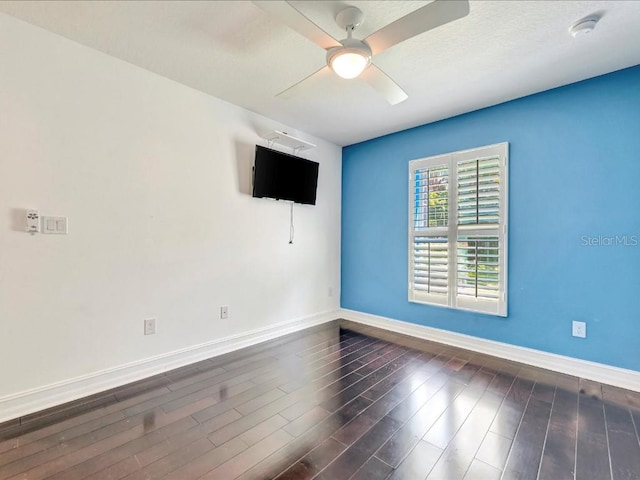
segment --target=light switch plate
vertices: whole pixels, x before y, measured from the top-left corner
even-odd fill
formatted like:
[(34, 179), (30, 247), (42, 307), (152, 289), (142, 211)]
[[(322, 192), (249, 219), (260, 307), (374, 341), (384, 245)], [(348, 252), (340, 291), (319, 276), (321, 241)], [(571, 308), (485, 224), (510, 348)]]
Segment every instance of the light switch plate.
[(42, 227), (41, 232), (44, 234), (60, 234), (64, 235), (68, 234), (68, 217), (62, 217), (42, 216)]

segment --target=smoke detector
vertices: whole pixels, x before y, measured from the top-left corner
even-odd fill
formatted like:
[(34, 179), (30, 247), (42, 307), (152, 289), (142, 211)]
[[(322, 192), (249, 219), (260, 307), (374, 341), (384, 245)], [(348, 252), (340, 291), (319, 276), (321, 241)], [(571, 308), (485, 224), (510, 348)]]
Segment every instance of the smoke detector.
[(569, 33), (575, 38), (585, 35), (593, 31), (599, 19), (598, 18), (591, 17), (579, 21), (569, 28)]

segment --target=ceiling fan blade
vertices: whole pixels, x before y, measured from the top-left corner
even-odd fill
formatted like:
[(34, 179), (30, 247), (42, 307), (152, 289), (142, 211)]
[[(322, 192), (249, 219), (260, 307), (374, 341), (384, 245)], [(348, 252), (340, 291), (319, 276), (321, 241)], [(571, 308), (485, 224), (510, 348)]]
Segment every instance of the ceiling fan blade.
[(300, 91), (302, 84), (312, 77), (317, 78), (329, 75), (333, 73), (331, 69), (326, 65), (295, 84), (279, 93), (275, 96), (285, 99), (288, 99), (294, 97)]
[(337, 40), (323, 30), (304, 15), (292, 5), (285, 1), (280, 1), (269, 0), (265, 1), (254, 1), (253, 3), (276, 20), (288, 26), (322, 48), (327, 49), (341, 45)]
[(364, 70), (360, 77), (386, 98), (386, 100), (392, 105), (400, 103), (408, 98), (407, 93), (385, 73), (375, 65), (371, 64), (368, 68)]
[(401, 42), (432, 29), (468, 15), (470, 10), (468, 0), (434, 0), (434, 1), (378, 30), (365, 39), (371, 48), (374, 55), (383, 51)]

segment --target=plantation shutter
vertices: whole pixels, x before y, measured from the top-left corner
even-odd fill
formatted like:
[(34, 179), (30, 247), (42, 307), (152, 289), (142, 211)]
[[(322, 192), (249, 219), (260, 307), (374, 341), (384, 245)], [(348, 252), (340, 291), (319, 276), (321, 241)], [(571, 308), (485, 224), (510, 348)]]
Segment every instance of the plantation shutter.
[(500, 157), (495, 157), (461, 161), (457, 164), (457, 179), (458, 183), (457, 198), (457, 217), (459, 225), (476, 225), (480, 224), (495, 225), (499, 224), (500, 208)]
[(440, 156), (410, 161), (409, 301), (433, 304), (506, 316), (507, 244), (507, 143)]
[(417, 236), (414, 239), (414, 286), (416, 290), (432, 294), (446, 295), (448, 292), (448, 271), (449, 267), (448, 252), (448, 241), (447, 237), (439, 237)]
[(410, 289), (415, 300), (447, 305), (448, 301), (450, 280), (449, 241), (448, 235), (449, 217), (449, 164), (436, 160), (429, 162), (415, 163), (410, 176), (410, 188), (412, 197), (410, 222), (411, 226), (410, 240), (412, 251), (410, 265)]
[(498, 236), (459, 236), (457, 242), (457, 295), (463, 297), (494, 300), (498, 300), (500, 295), (499, 284), (499, 272), (500, 260)]

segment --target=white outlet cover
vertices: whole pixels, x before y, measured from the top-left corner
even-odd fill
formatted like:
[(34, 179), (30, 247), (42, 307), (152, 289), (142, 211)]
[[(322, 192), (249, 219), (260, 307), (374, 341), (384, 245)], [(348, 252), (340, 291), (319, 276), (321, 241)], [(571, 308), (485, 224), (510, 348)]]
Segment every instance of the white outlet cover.
[(572, 335), (575, 337), (582, 338), (586, 338), (586, 322), (577, 321), (573, 321), (572, 324)]
[(147, 335), (155, 334), (156, 332), (156, 320), (157, 319), (154, 318), (150, 319), (145, 319), (144, 322), (144, 334)]

